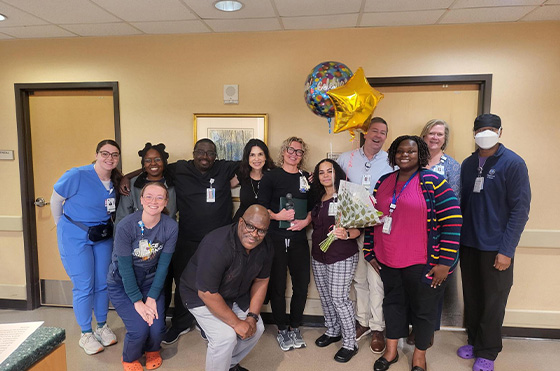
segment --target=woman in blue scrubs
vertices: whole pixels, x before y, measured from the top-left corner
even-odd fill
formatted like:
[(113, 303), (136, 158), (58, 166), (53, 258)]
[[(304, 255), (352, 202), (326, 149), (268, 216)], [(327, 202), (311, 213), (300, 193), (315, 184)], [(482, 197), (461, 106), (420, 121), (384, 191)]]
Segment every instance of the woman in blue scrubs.
[[(96, 354), (108, 346), (117, 343), (116, 336), (106, 324), (108, 309), (107, 278), (113, 244), (111, 215), (116, 211), (117, 193), (114, 186), (119, 184), (121, 174), (116, 168), (120, 158), (120, 146), (113, 140), (108, 139), (100, 142), (96, 149), (96, 161), (92, 164), (70, 169), (56, 182), (51, 200), (51, 209), (57, 229), (58, 246), (63, 265), (73, 284), (73, 306), (75, 315), (82, 332), (79, 344), (87, 354)], [(97, 326), (96, 331), (92, 330), (92, 308), (96, 318)]]
[(167, 188), (162, 183), (153, 182), (145, 185), (140, 193), (140, 201), (143, 209), (126, 216), (117, 226), (111, 268), (107, 278), (109, 295), (112, 303), (125, 325), (127, 332), (124, 341), (122, 363), (125, 371), (142, 371), (143, 367), (138, 360), (144, 353), (146, 357), (146, 368), (150, 370), (160, 367), (162, 363), (160, 352), (162, 338), (165, 331), (164, 298), (162, 291), (169, 264), (175, 248), (178, 232), (178, 225), (171, 217), (161, 214), (168, 203), (169, 196)]

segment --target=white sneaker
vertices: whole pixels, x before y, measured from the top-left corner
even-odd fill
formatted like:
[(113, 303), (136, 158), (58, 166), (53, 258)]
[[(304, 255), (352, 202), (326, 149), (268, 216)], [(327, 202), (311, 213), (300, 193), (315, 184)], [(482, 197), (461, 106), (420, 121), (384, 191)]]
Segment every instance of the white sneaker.
[(95, 337), (92, 332), (88, 332), (86, 333), (82, 333), (81, 337), (79, 341), (79, 346), (84, 349), (85, 353), (89, 355), (92, 355), (100, 352), (104, 350), (104, 348), (102, 345)]
[(106, 323), (104, 326), (100, 328), (98, 327), (94, 332), (95, 337), (102, 345), (106, 347), (117, 343), (117, 338), (116, 336), (110, 328), (109, 328)]

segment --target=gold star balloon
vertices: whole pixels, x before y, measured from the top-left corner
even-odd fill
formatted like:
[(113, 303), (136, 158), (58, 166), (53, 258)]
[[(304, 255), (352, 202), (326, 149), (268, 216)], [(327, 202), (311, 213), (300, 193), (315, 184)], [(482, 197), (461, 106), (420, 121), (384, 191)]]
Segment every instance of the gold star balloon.
[(338, 133), (347, 129), (354, 139), (354, 130), (358, 130), (366, 133), (375, 108), (380, 100), (384, 97), (382, 93), (370, 86), (365, 76), (363, 69), (360, 67), (345, 85), (326, 92), (333, 102), (335, 107), (334, 126), (334, 133)]

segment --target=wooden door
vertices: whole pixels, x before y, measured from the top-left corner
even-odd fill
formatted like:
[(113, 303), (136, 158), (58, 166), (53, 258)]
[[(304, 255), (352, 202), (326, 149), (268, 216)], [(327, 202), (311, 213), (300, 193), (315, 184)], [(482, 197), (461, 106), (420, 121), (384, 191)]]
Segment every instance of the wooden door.
[[(88, 164), (95, 160), (95, 151), (97, 143), (104, 139), (115, 139), (115, 132), (113, 94), (112, 90), (79, 90), (73, 91), (64, 90), (60, 91), (38, 91), (29, 97), (29, 103), (34, 189), (36, 199), (42, 198), (49, 203), (54, 184), (67, 169)], [(49, 205), (40, 207), (41, 202), (36, 202), (36, 225), (39, 275), (41, 286), (41, 304), (71, 305), (72, 299), (70, 281), (62, 265), (57, 245), (56, 230)]]

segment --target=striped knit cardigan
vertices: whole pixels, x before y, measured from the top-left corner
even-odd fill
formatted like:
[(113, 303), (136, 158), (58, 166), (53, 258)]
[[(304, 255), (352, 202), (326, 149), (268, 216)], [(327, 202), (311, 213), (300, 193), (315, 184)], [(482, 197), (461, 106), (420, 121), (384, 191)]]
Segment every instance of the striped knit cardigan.
[[(459, 254), (458, 254), (462, 221), (462, 217), (458, 200), (452, 189), (444, 177), (428, 169), (421, 169), (419, 173), (421, 189), (425, 197), (427, 208), (427, 253), (428, 259), (422, 277), (423, 282), (431, 284), (432, 277), (425, 276), (436, 264), (442, 264), (451, 267), (448, 274), (452, 274), (458, 262)], [(374, 227), (366, 227), (363, 250), (365, 259), (369, 261), (375, 258), (374, 247)], [(379, 186), (391, 173), (381, 177), (374, 188), (374, 197)]]

